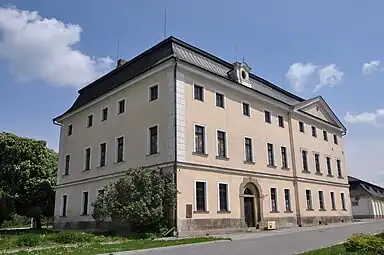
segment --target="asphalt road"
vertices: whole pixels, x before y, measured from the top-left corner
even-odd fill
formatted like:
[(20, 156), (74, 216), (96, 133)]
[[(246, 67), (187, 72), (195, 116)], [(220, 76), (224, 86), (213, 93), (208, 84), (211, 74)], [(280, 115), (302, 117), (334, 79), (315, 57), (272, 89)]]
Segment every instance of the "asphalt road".
[(342, 242), (355, 233), (374, 233), (384, 231), (384, 220), (375, 220), (372, 221), (330, 226), (322, 226), (311, 228), (301, 228), (268, 232), (262, 232), (245, 234), (231, 235), (232, 241), (228, 241), (205, 244), (199, 244), (176, 247), (172, 247), (131, 252), (114, 253), (121, 255), (135, 254), (150, 255), (226, 255), (290, 255)]

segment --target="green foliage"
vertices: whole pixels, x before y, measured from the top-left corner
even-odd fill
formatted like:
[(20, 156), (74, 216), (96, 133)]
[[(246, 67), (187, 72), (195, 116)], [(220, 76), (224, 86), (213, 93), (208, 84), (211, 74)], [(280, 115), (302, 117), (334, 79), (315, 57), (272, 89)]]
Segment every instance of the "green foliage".
[(46, 142), (18, 136), (10, 133), (0, 133), (0, 197), (7, 197), (13, 200), (15, 212), (20, 215), (26, 215), (33, 208), (39, 207), (43, 216), (53, 216), (54, 200), (54, 188), (58, 164), (58, 157), (57, 153), (46, 147)]
[(12, 204), (12, 200), (7, 197), (1, 197), (0, 195), (0, 226), (2, 226), (3, 222), (4, 222), (11, 219), (12, 213), (12, 208), (13, 210)]
[(160, 169), (152, 169), (141, 167), (140, 168), (129, 170), (126, 176), (111, 184), (105, 188), (104, 196), (99, 196), (92, 205), (94, 207), (92, 216), (98, 221), (109, 219), (116, 222), (127, 223), (133, 231), (141, 233), (148, 232), (159, 232), (161, 228), (166, 225), (170, 225), (170, 215), (175, 204), (176, 192), (172, 173), (163, 171)]
[(49, 239), (54, 242), (57, 243), (63, 244), (80, 243), (89, 242), (96, 236), (94, 235), (89, 233), (79, 232), (75, 232), (63, 231), (51, 236)]
[(42, 238), (40, 235), (32, 234), (26, 234), (24, 235), (20, 235), (17, 240), (17, 245), (20, 246), (33, 247), (38, 245), (42, 243)]
[(384, 241), (383, 234), (378, 235), (374, 236), (372, 235), (356, 234), (348, 238), (348, 239), (344, 244), (344, 246), (347, 252), (361, 254), (367, 254), (384, 255)]

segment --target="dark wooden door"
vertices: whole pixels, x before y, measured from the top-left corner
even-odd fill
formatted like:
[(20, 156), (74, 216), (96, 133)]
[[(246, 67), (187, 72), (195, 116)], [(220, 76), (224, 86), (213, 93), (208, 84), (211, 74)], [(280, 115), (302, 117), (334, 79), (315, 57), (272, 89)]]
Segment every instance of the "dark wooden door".
[(247, 227), (255, 227), (255, 223), (254, 198), (252, 197), (244, 197), (244, 210), (245, 220)]

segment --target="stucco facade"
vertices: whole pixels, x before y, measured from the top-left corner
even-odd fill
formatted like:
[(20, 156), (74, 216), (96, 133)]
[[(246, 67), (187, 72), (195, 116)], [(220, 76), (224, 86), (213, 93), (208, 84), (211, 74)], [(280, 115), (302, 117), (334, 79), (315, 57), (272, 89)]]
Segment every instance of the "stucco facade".
[[(169, 42), (174, 54), (119, 85), (55, 119), (61, 126), (58, 181), (55, 216), (58, 227), (82, 227), (92, 228), (91, 205), (85, 215), (81, 215), (84, 204), (83, 192), (88, 191), (86, 198), (89, 206), (96, 198), (98, 190), (132, 167), (145, 166), (166, 167), (174, 171), (178, 191), (175, 225), (179, 234), (199, 234), (250, 229), (263, 229), (273, 222), (279, 228), (347, 221), (351, 220), (351, 208), (342, 136), (346, 133), (345, 129), (321, 97), (305, 100), (284, 91), (250, 73), (247, 65), (239, 63), (232, 65), (189, 45), (174, 39), (168, 39), (153, 48), (163, 47)], [(158, 145), (156, 153), (150, 154), (151, 139), (149, 133), (149, 127), (157, 126), (156, 140)], [(120, 136), (124, 138), (123, 160), (117, 164), (117, 140)], [(106, 161), (105, 166), (100, 167), (100, 146), (106, 142)], [(150, 101), (151, 88), (154, 84), (158, 86), (157, 98)], [(126, 102), (124, 114), (117, 114), (119, 103), (123, 98)], [(78, 101), (95, 86), (91, 84), (80, 93)], [(108, 119), (101, 121), (104, 107), (109, 108)], [(92, 113), (94, 117), (92, 127), (86, 126)], [(135, 59), (125, 64), (126, 68), (139, 60)], [(63, 194), (65, 198), (66, 212), (63, 216)], [(68, 129), (71, 124), (72, 135), (68, 135)], [(119, 72), (119, 68), (105, 79)], [(330, 168), (326, 167), (328, 156)], [(315, 153), (318, 159), (316, 168)]]

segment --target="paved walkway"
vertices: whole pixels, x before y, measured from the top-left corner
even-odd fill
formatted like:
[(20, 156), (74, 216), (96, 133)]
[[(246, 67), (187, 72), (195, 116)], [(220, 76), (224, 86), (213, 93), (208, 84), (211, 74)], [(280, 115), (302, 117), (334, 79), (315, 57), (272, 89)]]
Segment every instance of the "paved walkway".
[(357, 222), (350, 224), (343, 224), (313, 227), (314, 228), (298, 228), (286, 230), (279, 230), (271, 232), (263, 232), (244, 234), (227, 235), (234, 241), (223, 241), (206, 244), (195, 244), (183, 246), (162, 248), (146, 250), (114, 253), (114, 255), (131, 255), (135, 254), (150, 255), (199, 255), (203, 254), (216, 255), (253, 255), (257, 254), (264, 255), (290, 255), (342, 242), (355, 233), (375, 233), (384, 231), (384, 220), (375, 220), (373, 221)]

